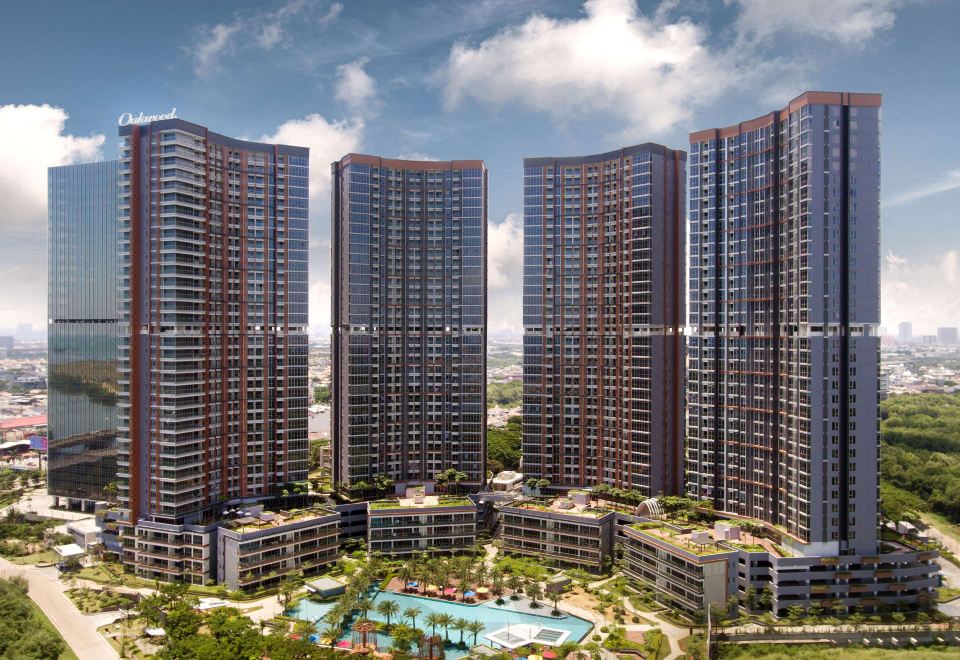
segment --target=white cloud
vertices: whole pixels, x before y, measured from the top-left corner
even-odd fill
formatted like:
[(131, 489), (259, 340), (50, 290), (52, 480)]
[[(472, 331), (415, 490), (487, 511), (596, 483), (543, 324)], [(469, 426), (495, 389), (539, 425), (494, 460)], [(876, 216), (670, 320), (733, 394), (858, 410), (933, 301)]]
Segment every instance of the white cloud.
[(100, 159), (105, 138), (102, 134), (80, 137), (64, 133), (68, 116), (65, 110), (47, 105), (2, 105), (0, 111), (0, 227), (14, 225), (46, 231), (47, 167)]
[(523, 219), (519, 213), (510, 213), (502, 222), (495, 224), (488, 224), (488, 258), (488, 328), (491, 333), (506, 332), (517, 335), (522, 334), (522, 291), (523, 269)]
[(589, 111), (609, 112), (625, 121), (634, 138), (664, 131), (691, 118), (695, 108), (746, 82), (767, 75), (769, 64), (759, 65), (736, 50), (725, 51), (710, 46), (707, 29), (686, 18), (669, 19), (675, 3), (665, 3), (650, 17), (639, 12), (634, 0), (586, 0), (582, 17), (570, 20), (553, 19), (537, 13), (518, 26), (508, 27), (476, 46), (463, 42), (453, 44), (444, 73), (446, 106), (451, 110), (468, 97), (500, 105), (514, 101), (562, 119)]
[(329, 196), (331, 185), (330, 165), (333, 161), (338, 160), (348, 153), (358, 150), (362, 141), (364, 126), (362, 119), (340, 120), (329, 121), (320, 114), (310, 114), (303, 118), (290, 120), (279, 126), (275, 133), (259, 138), (265, 142), (307, 147), (310, 149), (310, 169), (311, 217), (320, 212), (328, 213), (329, 209)]
[[(304, 20), (318, 5), (315, 0), (290, 0), (274, 11), (242, 11), (235, 13), (231, 20), (219, 24), (202, 26), (196, 30), (195, 44), (186, 50), (193, 56), (195, 76), (202, 77), (208, 76), (217, 71), (222, 58), (233, 53), (251, 48), (269, 51), (283, 44), (288, 35), (287, 29), (294, 20)], [(341, 3), (333, 3), (315, 22), (322, 28), (333, 22), (339, 15), (344, 7)]]
[(1, 105), (0, 110), (0, 226), (0, 242), (4, 247), (4, 257), (0, 264), (0, 281), (8, 284), (0, 289), (0, 327), (10, 327), (21, 322), (31, 322), (41, 328), (46, 319), (46, 292), (47, 167), (98, 160), (105, 140), (105, 135), (76, 136), (65, 132), (68, 115), (64, 109), (47, 105)]
[(732, 1), (739, 5), (740, 11), (736, 21), (736, 28), (742, 37), (762, 40), (784, 33), (789, 33), (837, 41), (847, 46), (861, 46), (879, 33), (891, 29), (895, 23), (897, 10), (906, 4), (906, 0), (727, 0), (728, 4)]
[(932, 253), (920, 263), (889, 251), (884, 261), (881, 276), (881, 300), (883, 325), (891, 329), (901, 322), (908, 321), (912, 323), (917, 334), (933, 334), (938, 326), (956, 326), (960, 321), (960, 298), (955, 294), (960, 279), (960, 249), (954, 248)]
[(939, 179), (928, 185), (922, 186), (918, 188), (895, 195), (883, 203), (883, 207), (893, 207), (908, 203), (928, 197), (960, 189), (960, 170), (954, 170), (947, 173)]
[(364, 70), (364, 66), (368, 63), (369, 59), (364, 57), (347, 64), (342, 65), (337, 68), (337, 79), (335, 93), (335, 98), (349, 107), (354, 111), (369, 113), (376, 101), (376, 87), (375, 80)]

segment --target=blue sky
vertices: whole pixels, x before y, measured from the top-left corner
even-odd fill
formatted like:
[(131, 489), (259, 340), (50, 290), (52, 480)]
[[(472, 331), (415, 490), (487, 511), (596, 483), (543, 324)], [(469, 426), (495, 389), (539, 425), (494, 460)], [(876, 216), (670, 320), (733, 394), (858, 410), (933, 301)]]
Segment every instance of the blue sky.
[(520, 333), (522, 157), (594, 153), (649, 140), (684, 149), (689, 131), (730, 124), (771, 111), (809, 88), (884, 93), (882, 148), (883, 324), (912, 320), (918, 333), (960, 323), (960, 239), (955, 208), (960, 200), (960, 133), (956, 121), (960, 100), (960, 44), (954, 32), (960, 21), (960, 3), (931, 0), (686, 0), (655, 2), (624, 0), (421, 2), (295, 0), (254, 3), (169, 1), (161, 3), (105, 2), (51, 2), (7, 3), (0, 26), (0, 278), (0, 327), (45, 322), (46, 166), (117, 155), (116, 118), (122, 112), (160, 113), (176, 106), (178, 115), (229, 135), (302, 144), (312, 149), (311, 326), (326, 334), (329, 321), (329, 162), (352, 150), (404, 158), (484, 158), (490, 171), (490, 285), (492, 331)]

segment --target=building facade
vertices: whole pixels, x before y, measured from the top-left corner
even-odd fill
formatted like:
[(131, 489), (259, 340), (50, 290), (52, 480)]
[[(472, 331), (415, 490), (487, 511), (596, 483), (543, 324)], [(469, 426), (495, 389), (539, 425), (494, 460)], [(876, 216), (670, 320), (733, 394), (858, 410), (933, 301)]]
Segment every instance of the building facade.
[[(170, 575), (182, 568), (182, 558), (193, 546), (170, 544), (160, 556), (140, 549), (143, 533), (189, 539), (193, 545), (217, 533), (213, 526), (228, 506), (276, 496), (286, 484), (307, 478), (307, 337), (308, 149), (236, 140), (176, 118), (120, 127), (119, 306), (118, 482), (124, 561), (151, 573)], [(190, 580), (208, 579), (215, 566), (194, 573)], [(215, 561), (208, 549), (203, 558)]]
[(957, 327), (937, 327), (937, 343), (944, 346), (957, 345), (960, 334)]
[(689, 364), (687, 406), (687, 494), (711, 501), (716, 510), (763, 520), (788, 532), (783, 539), (805, 555), (873, 554), (878, 550), (878, 448), (880, 95), (807, 92), (781, 110), (726, 128), (699, 131), (690, 135), (689, 176)]
[(390, 500), (367, 502), (367, 552), (394, 556), (418, 553), (450, 553), (475, 549), (477, 527), (477, 505), (468, 498), (424, 495), (412, 495)]
[(533, 501), (519, 501), (501, 506), (499, 513), (499, 535), (502, 551), (509, 553), (532, 556), (539, 561), (550, 560), (562, 566), (573, 566), (596, 572), (606, 570), (613, 553), (615, 521), (616, 517), (613, 511), (590, 506), (586, 494), (572, 493), (572, 499), (561, 498), (548, 503)]
[(69, 505), (92, 506), (95, 501), (115, 499), (116, 462), (117, 332), (117, 267), (118, 161), (106, 161), (49, 168), (48, 175), (48, 293), (48, 493)]
[(332, 166), (334, 186), (332, 205), (333, 245), (333, 395), (334, 481), (346, 487), (371, 484), (378, 475), (388, 477), (398, 484), (431, 486), (439, 473), (452, 469), (465, 473), (461, 488), (477, 490), (485, 479), (486, 258), (487, 174), (483, 161), (404, 161), (350, 153)]
[(524, 288), (523, 474), (549, 480), (553, 489), (577, 488), (603, 483), (652, 495), (682, 493), (683, 444), (685, 192), (686, 153), (653, 144), (644, 144), (598, 155), (562, 158), (528, 158), (524, 160)]
[(901, 322), (898, 327), (898, 341), (901, 343), (909, 343), (913, 338), (912, 322)]

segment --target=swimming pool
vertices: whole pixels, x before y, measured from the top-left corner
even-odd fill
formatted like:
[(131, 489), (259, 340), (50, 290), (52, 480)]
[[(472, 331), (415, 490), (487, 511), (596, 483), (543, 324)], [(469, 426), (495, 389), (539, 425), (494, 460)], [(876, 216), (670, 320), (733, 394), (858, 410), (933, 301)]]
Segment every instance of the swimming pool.
[[(417, 627), (432, 632), (425, 624), (426, 618), (432, 612), (448, 614), (454, 618), (463, 618), (469, 621), (479, 620), (484, 624), (484, 630), (478, 637), (478, 643), (491, 643), (484, 637), (505, 627), (523, 624), (570, 632), (566, 639), (579, 642), (586, 637), (592, 627), (592, 623), (569, 614), (562, 618), (534, 615), (496, 607), (492, 601), (475, 605), (471, 605), (391, 592), (379, 592), (373, 597), (374, 607), (384, 600), (394, 601), (399, 605), (401, 614), (407, 608), (415, 607), (422, 611), (417, 618)], [(289, 614), (297, 618), (312, 621), (320, 619), (334, 606), (334, 602), (316, 603), (303, 598)], [(449, 658), (460, 658), (467, 654), (461, 649), (449, 644), (446, 649)], [(378, 646), (383, 650), (392, 643), (388, 635), (378, 633)], [(460, 641), (460, 632), (450, 628), (449, 637), (453, 643)], [(386, 620), (373, 609), (369, 613), (370, 618), (379, 621)], [(463, 637), (468, 646), (472, 645), (473, 635), (467, 631)], [(350, 640), (351, 636), (348, 630), (341, 638)], [(543, 604), (545, 612), (552, 611), (550, 605)], [(321, 622), (317, 625), (321, 631), (326, 625)], [(438, 628), (437, 633), (443, 636), (444, 631)], [(398, 619), (395, 615), (391, 620), (395, 624)]]

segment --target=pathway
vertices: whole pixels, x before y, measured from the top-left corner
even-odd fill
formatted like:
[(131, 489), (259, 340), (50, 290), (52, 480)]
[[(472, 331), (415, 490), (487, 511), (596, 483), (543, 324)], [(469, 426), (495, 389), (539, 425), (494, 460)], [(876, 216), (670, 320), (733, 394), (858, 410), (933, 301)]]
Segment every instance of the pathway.
[[(926, 532), (931, 538), (940, 542), (946, 548), (956, 556), (960, 556), (960, 541), (954, 537), (945, 533), (935, 526), (935, 523), (929, 520), (924, 520), (929, 525)], [(945, 558), (939, 557), (939, 562), (944, 579), (945, 586), (956, 588), (960, 588), (960, 568)]]
[[(659, 618), (653, 613), (644, 612), (636, 609), (634, 607), (628, 598), (624, 598), (624, 607), (630, 614), (638, 616), (660, 627), (663, 634), (667, 637), (670, 647), (670, 653), (667, 657), (667, 660), (671, 660), (682, 657), (684, 653), (680, 647), (679, 642), (683, 638), (688, 637), (690, 633), (690, 629), (686, 627), (681, 627)], [(630, 625), (626, 629), (631, 630)]]
[(111, 622), (109, 616), (115, 614), (88, 616), (81, 613), (64, 593), (65, 587), (58, 579), (58, 574), (55, 568), (44, 569), (28, 566), (17, 566), (0, 557), (0, 575), (8, 577), (18, 575), (27, 579), (29, 586), (29, 595), (37, 604), (79, 658), (88, 658), (109, 659), (118, 658), (118, 654), (97, 631), (98, 626)]

